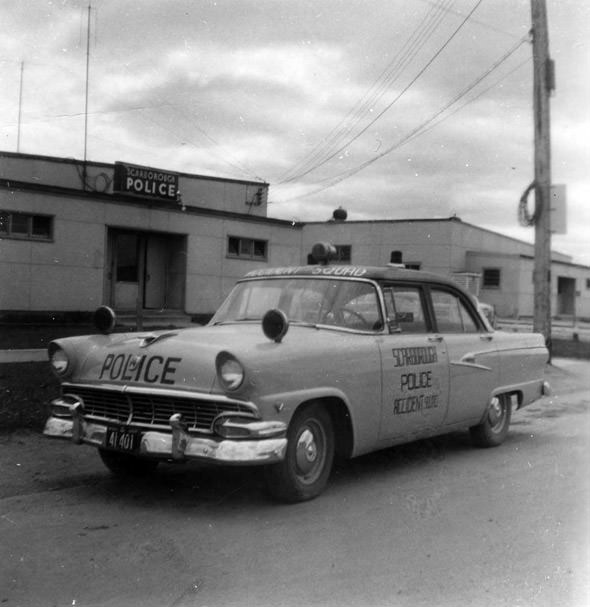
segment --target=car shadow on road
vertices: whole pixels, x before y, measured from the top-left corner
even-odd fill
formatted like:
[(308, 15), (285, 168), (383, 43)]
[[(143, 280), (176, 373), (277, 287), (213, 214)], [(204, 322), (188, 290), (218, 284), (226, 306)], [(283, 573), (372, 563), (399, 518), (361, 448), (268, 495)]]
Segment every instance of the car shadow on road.
[(349, 460), (337, 460), (332, 477), (338, 482), (346, 483), (361, 476), (371, 480), (384, 475), (389, 476), (397, 471), (410, 469), (419, 470), (451, 458), (460, 457), (464, 452), (473, 450), (468, 432), (455, 432), (448, 434), (403, 444), (374, 452)]
[[(196, 463), (176, 464), (162, 463), (157, 470), (148, 476), (130, 477), (115, 477), (97, 461), (97, 466), (82, 473), (65, 474), (51, 479), (36, 478), (34, 492), (73, 490), (83, 499), (93, 500), (106, 495), (111, 500), (119, 501), (123, 504), (146, 508), (156, 505), (160, 508), (184, 509), (193, 512), (195, 507), (230, 511), (236, 509), (273, 503), (265, 488), (264, 470), (257, 466), (234, 467), (206, 465)], [(483, 453), (487, 450), (474, 449), (471, 443), (469, 433), (464, 431), (417, 441), (381, 450), (349, 460), (338, 459), (335, 463), (327, 490), (345, 491), (376, 482), (390, 483), (394, 475), (410, 472), (418, 474), (439, 468), (443, 462), (448, 463), (475, 453)], [(529, 437), (516, 426), (500, 449), (517, 447)]]
[[(261, 467), (232, 467), (205, 465), (190, 463), (179, 465), (163, 463), (155, 472), (146, 477), (124, 478), (115, 477), (106, 471), (85, 479), (88, 483), (83, 487), (79, 486), (78, 491), (87, 492), (88, 500), (98, 491), (124, 503), (145, 507), (156, 505), (160, 508), (186, 509), (191, 512), (197, 507), (229, 510), (274, 503), (265, 488), (264, 471)], [(350, 460), (336, 460), (328, 487), (341, 488), (378, 481), (382, 478), (388, 482), (396, 471), (419, 470), (448, 459), (458, 457), (472, 449), (468, 433), (455, 432), (451, 434), (385, 449)]]

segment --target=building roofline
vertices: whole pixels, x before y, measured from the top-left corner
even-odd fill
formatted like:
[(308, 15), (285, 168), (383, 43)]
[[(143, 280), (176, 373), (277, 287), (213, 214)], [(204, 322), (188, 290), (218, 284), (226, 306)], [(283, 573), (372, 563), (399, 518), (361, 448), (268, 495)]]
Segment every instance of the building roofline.
[[(489, 251), (483, 251), (469, 250), (465, 252), (467, 256), (488, 257), (492, 258), (519, 259), (530, 261), (534, 261), (534, 255), (530, 255), (519, 253), (497, 253)], [(582, 269), (590, 271), (590, 266), (586, 266), (575, 262), (556, 259), (552, 257), (551, 262), (553, 264), (558, 264), (563, 266)]]
[[(467, 222), (456, 216), (450, 216), (452, 217), (430, 218), (385, 219), (363, 220), (350, 220), (338, 221), (334, 220), (310, 222), (301, 222), (305, 225), (335, 225), (358, 224), (391, 224), (414, 223), (453, 223), (460, 224), (484, 232), (521, 244), (534, 248), (534, 244), (478, 225)], [(558, 254), (572, 259), (572, 256), (553, 249), (552, 253)], [(574, 263), (563, 261), (559, 263)]]
[(450, 221), (466, 223), (456, 217), (450, 217), (448, 218), (418, 218), (396, 219), (378, 219), (356, 220), (351, 220), (347, 219), (342, 221), (335, 220), (319, 221), (304, 221), (304, 225), (336, 225), (359, 224), (372, 224), (377, 223), (382, 224), (386, 223), (431, 222), (452, 222)]
[(125, 204), (147, 208), (155, 208), (183, 214), (196, 215), (203, 215), (250, 222), (286, 226), (293, 228), (301, 229), (302, 224), (288, 220), (215, 209), (165, 201), (139, 199), (135, 196), (118, 193), (114, 194), (91, 191), (87, 192), (82, 190), (60, 186), (50, 186), (43, 184), (32, 183), (0, 178), (0, 188), (15, 191), (26, 191), (41, 192), (47, 195), (82, 199), (88, 199), (100, 202), (118, 204)]
[[(59, 157), (35, 154), (31, 154), (3, 151), (0, 150), (0, 158), (4, 157), (13, 158), (20, 158), (34, 160), (39, 160), (64, 164), (73, 164), (83, 166), (86, 161), (72, 157)], [(149, 168), (153, 168), (165, 172), (175, 173), (181, 177), (214, 181), (268, 186), (269, 184), (262, 180), (250, 180), (220, 177), (190, 173), (163, 168), (150, 166)], [(114, 169), (115, 163), (108, 163), (97, 161), (87, 160), (86, 164), (93, 167)], [(137, 166), (145, 166), (120, 160), (121, 163)]]

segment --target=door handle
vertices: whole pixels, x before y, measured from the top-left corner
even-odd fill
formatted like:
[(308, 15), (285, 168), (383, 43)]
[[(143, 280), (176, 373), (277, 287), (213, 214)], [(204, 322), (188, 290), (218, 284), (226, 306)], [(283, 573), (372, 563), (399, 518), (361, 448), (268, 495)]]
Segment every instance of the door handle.
[(429, 342), (437, 342), (439, 343), (443, 341), (443, 337), (440, 335), (432, 335), (434, 336), (429, 336), (428, 339)]

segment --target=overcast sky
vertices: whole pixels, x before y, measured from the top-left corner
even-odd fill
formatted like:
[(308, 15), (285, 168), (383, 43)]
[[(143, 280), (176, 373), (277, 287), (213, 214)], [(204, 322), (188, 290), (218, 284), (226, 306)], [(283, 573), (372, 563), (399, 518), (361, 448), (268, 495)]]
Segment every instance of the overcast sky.
[[(92, 0), (88, 98), (87, 160), (107, 162), (122, 161), (190, 173), (267, 181), (270, 185), (269, 216), (302, 221), (328, 220), (339, 205), (347, 209), (349, 219), (395, 219), (457, 216), (468, 222), (531, 242), (534, 229), (518, 226), (518, 200), (533, 178), (532, 64), (530, 0)], [(0, 0), (0, 150), (83, 159), (88, 1), (69, 0)], [(572, 255), (577, 263), (590, 265), (590, 3), (585, 0), (547, 0), (550, 52), (556, 63), (557, 88), (551, 102), (553, 183), (567, 184), (567, 234), (553, 236), (553, 249)], [(23, 77), (20, 134), (18, 138), (21, 65)]]

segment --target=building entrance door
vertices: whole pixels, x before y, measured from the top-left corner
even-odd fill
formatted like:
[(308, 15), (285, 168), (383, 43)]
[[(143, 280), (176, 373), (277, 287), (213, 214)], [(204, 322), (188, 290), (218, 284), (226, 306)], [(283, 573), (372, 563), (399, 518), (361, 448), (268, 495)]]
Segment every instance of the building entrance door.
[(166, 307), (167, 274), (168, 264), (168, 243), (165, 237), (157, 235), (151, 235), (145, 239), (145, 274), (144, 297), (144, 307), (150, 309), (160, 309)]
[(575, 314), (575, 305), (576, 283), (575, 278), (559, 276), (558, 278), (557, 291), (557, 315), (574, 316)]
[(140, 243), (138, 233), (115, 233), (113, 237), (111, 272), (112, 281), (111, 302), (116, 309), (135, 309), (138, 303), (140, 270), (139, 266), (140, 252)]
[(144, 309), (180, 309), (184, 300), (184, 288), (186, 237), (182, 236), (111, 229), (109, 233), (109, 271), (108, 275), (110, 295), (110, 305), (118, 311)]

